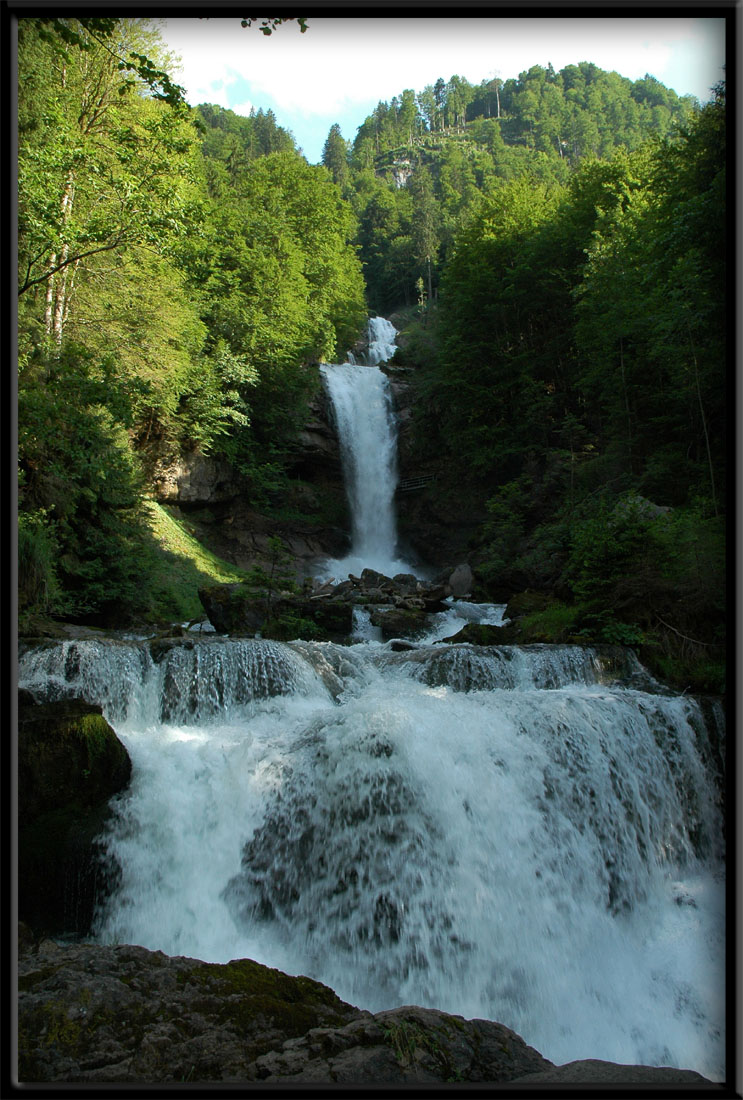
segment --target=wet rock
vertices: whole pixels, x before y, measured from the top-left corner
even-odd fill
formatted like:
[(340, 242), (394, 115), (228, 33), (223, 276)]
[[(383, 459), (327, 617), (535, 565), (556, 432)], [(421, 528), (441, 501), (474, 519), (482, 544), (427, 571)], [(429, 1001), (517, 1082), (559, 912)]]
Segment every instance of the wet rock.
[(474, 577), (471, 567), (466, 563), (461, 563), (453, 570), (448, 579), (448, 585), (452, 596), (460, 598), (470, 594), (474, 583)]
[(363, 587), (369, 590), (374, 589), (382, 589), (386, 587), (393, 588), (392, 579), (379, 572), (369, 568), (365, 568), (362, 572), (360, 580)]
[(541, 1086), (551, 1084), (562, 1085), (572, 1084), (605, 1086), (618, 1085), (637, 1085), (641, 1084), (659, 1086), (666, 1090), (673, 1086), (683, 1086), (710, 1089), (712, 1083), (695, 1071), (665, 1067), (617, 1064), (600, 1060), (590, 1059), (576, 1061), (529, 1074), (515, 1080), (516, 1084)]
[(419, 633), (426, 627), (426, 612), (418, 610), (395, 609), (372, 611), (370, 619), (371, 623), (381, 629), (383, 638), (388, 639), (399, 636), (409, 637)]
[(18, 1072), (19, 1082), (184, 1084), (217, 1083), (353, 1086), (472, 1084), (642, 1084), (709, 1088), (711, 1082), (691, 1071), (585, 1060), (556, 1067), (509, 1028), (496, 1022), (462, 1017), (419, 1006), (405, 1006), (370, 1014), (340, 1000), (330, 988), (305, 977), (292, 977), (246, 958), (214, 965), (129, 945), (59, 944), (47, 939), (36, 943), (26, 928), (19, 931)]
[(260, 632), (263, 636), (283, 640), (309, 635), (317, 640), (339, 640), (348, 636), (353, 628), (353, 610), (348, 591), (344, 589), (337, 598), (332, 588), (326, 593), (323, 589), (311, 596), (282, 593), (269, 599), (265, 594), (258, 594), (243, 584), (207, 586), (199, 589), (199, 598), (215, 630), (233, 635), (253, 636)]
[(512, 625), (501, 625), (474, 623), (468, 623), (455, 634), (440, 640), (444, 643), (453, 644), (467, 643), (480, 646), (503, 645), (515, 644), (517, 636)]
[(512, 595), (508, 602), (504, 613), (504, 617), (511, 620), (515, 620), (538, 611), (543, 611), (555, 603), (554, 597), (548, 594), (528, 589)]
[(63, 947), (46, 940), (19, 957), (19, 1076), (21, 1081), (116, 1082), (252, 1081), (258, 1077), (255, 1060), (315, 1027), (341, 1026), (362, 1013), (339, 999), (330, 989), (305, 977), (293, 978), (249, 960), (237, 960), (225, 965), (210, 964), (125, 945), (108, 947), (86, 944)]
[(415, 593), (421, 587), (419, 582), (415, 575), (411, 574), (405, 574), (401, 573), (395, 575), (392, 579), (398, 591), (404, 594), (411, 593)]
[(101, 708), (76, 698), (37, 705), (18, 705), (18, 853), (19, 917), (34, 928), (53, 933), (85, 934), (89, 931), (97, 898), (106, 893), (115, 880), (119, 869), (110, 863), (100, 847), (100, 837), (110, 812), (108, 800), (128, 786), (132, 765), (127, 751), (102, 715)]

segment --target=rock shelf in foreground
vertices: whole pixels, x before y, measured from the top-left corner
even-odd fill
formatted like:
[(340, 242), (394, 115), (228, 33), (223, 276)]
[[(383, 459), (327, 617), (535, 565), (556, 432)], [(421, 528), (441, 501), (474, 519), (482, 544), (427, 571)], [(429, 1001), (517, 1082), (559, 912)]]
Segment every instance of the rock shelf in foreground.
[(217, 965), (128, 945), (60, 944), (48, 939), (35, 944), (23, 925), (19, 935), (18, 1077), (22, 1083), (55, 1082), (265, 1082), (269, 1084), (421, 1085), (443, 1083), (545, 1084), (551, 1082), (645, 1083), (715, 1088), (694, 1071), (583, 1061), (555, 1067), (506, 1026), (490, 1021), (469, 1019), (411, 1005), (372, 1014), (341, 1001), (331, 989), (306, 977), (292, 977), (247, 959)]

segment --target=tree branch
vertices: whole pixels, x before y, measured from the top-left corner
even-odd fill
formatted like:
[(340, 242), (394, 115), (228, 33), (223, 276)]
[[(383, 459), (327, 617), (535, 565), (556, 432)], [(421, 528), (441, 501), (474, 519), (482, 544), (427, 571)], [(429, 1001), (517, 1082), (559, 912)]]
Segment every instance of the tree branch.
[(51, 267), (41, 275), (33, 279), (29, 279), (28, 274), (25, 281), (18, 291), (19, 297), (29, 289), (46, 281), (52, 275), (57, 273), (71, 264), (95, 254), (116, 249), (122, 242), (124, 236), (120, 236), (115, 241), (69, 256), (63, 261)]

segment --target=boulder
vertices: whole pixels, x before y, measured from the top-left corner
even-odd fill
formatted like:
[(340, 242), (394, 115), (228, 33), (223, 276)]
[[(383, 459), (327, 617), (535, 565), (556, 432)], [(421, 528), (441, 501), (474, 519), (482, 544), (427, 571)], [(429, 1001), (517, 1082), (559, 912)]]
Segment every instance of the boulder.
[(555, 602), (554, 597), (548, 594), (528, 589), (512, 595), (508, 602), (503, 616), (510, 620), (515, 620), (535, 612), (545, 610)]
[(471, 567), (466, 563), (461, 563), (453, 570), (448, 579), (448, 585), (452, 596), (459, 598), (469, 595), (474, 584), (474, 577)]
[(494, 1021), (464, 1018), (434, 1009), (408, 1005), (371, 1014), (342, 1001), (330, 988), (307, 977), (293, 977), (245, 958), (218, 965), (129, 945), (59, 944), (47, 939), (38, 942), (22, 927), (19, 936), (17, 1037), (19, 1081), (87, 1085), (99, 1083), (194, 1085), (198, 1083), (266, 1086), (328, 1086), (332, 1088), (418, 1086), (419, 1090), (449, 1085), (523, 1085), (556, 1083), (607, 1084), (637, 1083), (673, 1087), (689, 1085), (709, 1090), (712, 1083), (692, 1071), (621, 1065), (592, 1060), (555, 1066), (508, 1027)]
[(241, 583), (203, 586), (198, 589), (199, 598), (211, 624), (220, 633), (252, 635), (259, 631), (267, 616), (267, 605), (265, 599), (258, 598), (254, 591)]
[(399, 637), (410, 637), (422, 631), (426, 624), (426, 612), (419, 610), (408, 610), (395, 608), (386, 610), (376, 610), (371, 613), (370, 622), (381, 629), (383, 638), (388, 639)]
[(390, 578), (381, 573), (370, 568), (366, 568), (362, 571), (360, 580), (363, 588), (370, 590), (378, 590), (386, 587), (390, 588), (394, 587)]
[(339, 640), (348, 636), (353, 628), (353, 608), (348, 598), (349, 591), (344, 587), (336, 599), (332, 590), (313, 595), (281, 593), (270, 598), (242, 584), (205, 586), (199, 589), (199, 597), (211, 623), (218, 632), (239, 635), (253, 636), (260, 632), (263, 636), (284, 640), (309, 634), (318, 640)]
[(580, 1060), (528, 1074), (513, 1081), (520, 1085), (551, 1085), (566, 1086), (572, 1084), (598, 1086), (624, 1086), (649, 1085), (661, 1088), (668, 1095), (669, 1091), (679, 1086), (710, 1091), (711, 1082), (695, 1071), (665, 1067), (613, 1063), (594, 1059)]
[(32, 927), (56, 934), (86, 934), (90, 928), (97, 899), (109, 890), (119, 871), (103, 853), (99, 840), (110, 812), (109, 800), (128, 786), (132, 767), (128, 752), (102, 715), (101, 708), (77, 698), (36, 705), (18, 702), (18, 860), (19, 916)]
[(476, 623), (468, 623), (454, 635), (441, 639), (443, 643), (455, 644), (466, 643), (482, 646), (499, 645), (509, 645), (517, 643), (517, 635), (511, 625), (500, 625)]

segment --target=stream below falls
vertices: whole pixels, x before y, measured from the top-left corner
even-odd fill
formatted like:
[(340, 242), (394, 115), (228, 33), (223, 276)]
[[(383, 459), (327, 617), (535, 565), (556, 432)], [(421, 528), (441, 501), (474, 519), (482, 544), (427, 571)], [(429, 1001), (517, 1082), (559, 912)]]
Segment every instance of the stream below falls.
[(690, 1068), (718, 1081), (724, 1077), (724, 839), (714, 741), (697, 702), (655, 686), (628, 651), (623, 669), (588, 647), (437, 645), (469, 618), (498, 623), (503, 608), (452, 601), (411, 649), (402, 652), (376, 639), (360, 611), (354, 645), (203, 637), (160, 649), (143, 640), (69, 641), (36, 646), (21, 654), (20, 685), (44, 700), (76, 695), (99, 704), (132, 757), (131, 787), (116, 800), (105, 846), (120, 868), (120, 883), (98, 912), (94, 936), (101, 942), (125, 942), (215, 962), (241, 957), (321, 980), (350, 1003), (374, 1011), (410, 1003), (502, 1022), (555, 1063), (585, 1058)]

